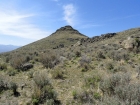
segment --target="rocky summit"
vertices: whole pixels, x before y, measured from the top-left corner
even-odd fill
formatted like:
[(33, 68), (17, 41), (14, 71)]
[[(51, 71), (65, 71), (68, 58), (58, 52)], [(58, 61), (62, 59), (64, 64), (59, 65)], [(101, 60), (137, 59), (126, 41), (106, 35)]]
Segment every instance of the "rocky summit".
[(55, 34), (56, 33), (60, 33), (67, 32), (71, 34), (75, 34), (84, 35), (82, 34), (77, 30), (72, 27), (73, 26), (68, 25), (66, 26), (59, 28), (61, 29), (56, 30)]

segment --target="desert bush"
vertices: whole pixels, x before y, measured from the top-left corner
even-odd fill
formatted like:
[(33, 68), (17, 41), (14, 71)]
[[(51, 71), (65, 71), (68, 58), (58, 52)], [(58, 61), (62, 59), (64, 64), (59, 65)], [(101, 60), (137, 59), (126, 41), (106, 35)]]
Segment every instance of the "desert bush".
[(8, 83), (4, 81), (3, 75), (2, 77), (0, 74), (0, 94), (3, 90), (7, 90), (8, 88)]
[(34, 105), (38, 105), (39, 103), (43, 103), (47, 100), (50, 100), (51, 99), (55, 101), (56, 99), (56, 94), (53, 89), (53, 88), (50, 83), (48, 77), (47, 79), (46, 73), (41, 72), (43, 73), (41, 73), (37, 72), (34, 77), (35, 78), (33, 78), (35, 83), (34, 86), (34, 92), (32, 96), (33, 102)]
[(85, 86), (90, 87), (95, 87), (93, 88), (97, 87), (97, 86), (101, 79), (100, 76), (96, 75), (93, 75), (95, 76), (85, 78)]
[(81, 66), (83, 62), (88, 63), (88, 65), (91, 61), (91, 59), (90, 58), (86, 56), (82, 56), (80, 60)]
[(77, 95), (78, 95), (76, 90), (72, 91), (72, 93), (73, 99), (77, 99)]
[[(100, 87), (100, 88), (103, 92), (104, 94), (104, 98), (103, 100), (107, 102), (107, 96), (109, 100), (110, 99), (112, 98), (110, 97), (116, 97), (111, 101), (115, 101), (111, 104), (116, 105), (121, 105), (121, 104), (126, 105), (139, 105), (140, 101), (140, 87), (138, 83), (133, 83), (129, 82), (131, 81), (130, 75), (128, 73), (124, 74), (116, 73), (118, 74), (115, 74), (109, 78), (104, 80), (104, 82), (101, 82)], [(116, 100), (119, 100), (117, 104)], [(119, 102), (120, 104), (118, 104)]]
[(48, 68), (52, 68), (58, 64), (59, 62), (59, 60), (56, 54), (52, 53), (47, 53), (49, 54), (46, 53), (44, 53), (40, 55), (40, 62), (43, 62), (41, 63), (45, 66), (44, 67)]
[(135, 53), (139, 53), (140, 51), (140, 39), (139, 38), (135, 38), (135, 40), (133, 52)]
[(94, 92), (93, 97), (94, 95), (94, 99), (99, 100), (101, 99), (101, 95), (99, 94), (100, 93)]
[(100, 59), (105, 59), (106, 58), (103, 52), (101, 51), (97, 52), (96, 55), (97, 59), (102, 58)]
[(115, 87), (121, 79), (120, 75), (116, 74), (112, 76), (112, 77), (104, 79), (105, 80), (101, 81), (100, 86), (100, 90), (101, 88), (102, 92), (108, 94), (108, 95), (112, 95), (114, 93), (114, 89)]
[(123, 60), (128, 61), (130, 59), (129, 55), (127, 51), (123, 49), (119, 50), (112, 50), (107, 53), (107, 56), (111, 59), (118, 61)]
[(12, 62), (10, 62), (12, 67), (16, 69), (22, 69), (22, 65), (26, 62), (26, 60), (24, 56), (15, 54), (15, 56), (14, 54), (10, 61)]
[(0, 70), (6, 70), (7, 69), (7, 65), (4, 63), (2, 64), (0, 64)]
[(94, 104), (95, 102), (94, 103), (94, 98), (93, 94), (95, 94), (91, 91), (86, 91), (85, 90), (81, 91), (76, 93), (77, 94), (73, 93), (73, 97), (75, 101), (78, 101), (78, 103), (87, 104), (85, 103), (90, 103)]
[(64, 73), (60, 68), (59, 70), (55, 70), (51, 71), (52, 78), (57, 79), (63, 79), (64, 77)]
[(81, 56), (81, 52), (80, 51), (76, 51), (75, 53), (76, 57), (80, 57)]
[(123, 72), (127, 72), (127, 67), (120, 65), (118, 67), (117, 65), (114, 69), (114, 72), (119, 72), (119, 71)]
[(10, 82), (10, 86), (9, 87), (13, 92), (14, 96), (19, 96), (19, 92), (17, 92), (18, 85), (16, 83), (12, 82)]
[(113, 97), (105, 97), (102, 99), (103, 100), (98, 103), (100, 105), (126, 105), (124, 103), (119, 100), (120, 99), (115, 96), (111, 96)]
[(41, 71), (41, 73), (37, 72), (35, 72), (35, 74), (33, 78), (34, 81), (37, 86), (41, 88), (45, 86), (46, 85), (50, 85), (49, 79), (47, 78), (47, 74), (46, 73), (42, 73)]
[(107, 70), (111, 70), (114, 69), (114, 66), (112, 62), (108, 62), (107, 64), (106, 62), (106, 68)]
[(28, 75), (29, 78), (33, 78), (34, 71), (29, 71), (27, 75)]
[(67, 53), (66, 57), (70, 60), (75, 57), (75, 54), (72, 52), (68, 53)]
[(15, 76), (18, 72), (18, 71), (12, 68), (10, 68), (7, 70), (7, 74), (10, 76)]
[(36, 56), (40, 55), (38, 53), (38, 52), (35, 51), (34, 54)]
[(10, 59), (9, 55), (8, 57), (7, 55), (5, 62), (8, 63), (9, 63)]
[(39, 57), (35, 57), (34, 60), (34, 61), (38, 62), (39, 61)]
[(89, 65), (91, 61), (91, 59), (90, 58), (86, 56), (82, 56), (80, 60), (79, 61), (79, 65), (82, 69), (82, 71), (87, 71), (90, 67), (90, 65)]
[(31, 59), (32, 58), (28, 55), (26, 55), (25, 60), (27, 62), (29, 62)]

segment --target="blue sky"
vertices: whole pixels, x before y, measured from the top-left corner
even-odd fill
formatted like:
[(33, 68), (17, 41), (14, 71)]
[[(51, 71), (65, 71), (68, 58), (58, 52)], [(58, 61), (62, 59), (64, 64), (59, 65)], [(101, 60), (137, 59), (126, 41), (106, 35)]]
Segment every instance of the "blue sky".
[(140, 0), (0, 0), (0, 44), (4, 44), (9, 45), (7, 44), (18, 45), (25, 45), (40, 39), (48, 36), (59, 28), (66, 25), (70, 25), (74, 28), (78, 30), (82, 33), (90, 37), (92, 37), (96, 35), (99, 35), (110, 32), (117, 32), (132, 28), (140, 27)]

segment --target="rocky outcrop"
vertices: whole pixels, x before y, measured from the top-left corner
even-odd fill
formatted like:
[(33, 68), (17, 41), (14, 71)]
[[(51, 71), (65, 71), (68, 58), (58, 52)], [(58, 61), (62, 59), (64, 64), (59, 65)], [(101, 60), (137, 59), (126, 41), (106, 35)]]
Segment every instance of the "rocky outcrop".
[(132, 36), (130, 38), (129, 36), (126, 40), (125, 39), (122, 43), (123, 48), (130, 50), (138, 49), (140, 46), (140, 37), (136, 37)]
[(128, 37), (126, 41), (125, 39), (122, 43), (122, 46), (126, 49), (132, 50), (134, 47), (135, 40), (133, 38), (129, 37)]
[(106, 39), (108, 39), (113, 37), (118, 34), (114, 33), (106, 33), (108, 34), (103, 34), (100, 36), (96, 36), (91, 38), (81, 39), (82, 44), (84, 42), (90, 42), (91, 43), (99, 41)]

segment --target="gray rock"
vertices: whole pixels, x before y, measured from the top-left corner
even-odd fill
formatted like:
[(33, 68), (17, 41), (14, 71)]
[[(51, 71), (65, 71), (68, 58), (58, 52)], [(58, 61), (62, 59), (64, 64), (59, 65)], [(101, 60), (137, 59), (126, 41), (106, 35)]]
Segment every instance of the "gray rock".
[(33, 64), (29, 63), (26, 63), (22, 65), (22, 69), (25, 70), (27, 70), (33, 68)]

